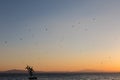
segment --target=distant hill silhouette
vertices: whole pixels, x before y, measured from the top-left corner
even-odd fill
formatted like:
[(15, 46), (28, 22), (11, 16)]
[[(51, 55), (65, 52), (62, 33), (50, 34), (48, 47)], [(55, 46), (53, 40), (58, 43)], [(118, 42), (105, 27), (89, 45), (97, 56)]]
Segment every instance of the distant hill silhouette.
[(89, 72), (87, 73), (98, 72), (103, 72), (99, 70), (85, 69), (78, 72), (86, 73)]
[[(0, 71), (0, 73), (28, 73), (28, 71), (24, 70), (15, 69), (11, 69), (11, 70), (4, 71)], [(44, 71), (35, 71), (35, 73), (44, 73)]]
[[(5, 71), (0, 71), (0, 73), (29, 73), (25, 70), (13, 69)], [(75, 73), (87, 73), (98, 72), (102, 72), (104, 71), (95, 70), (87, 69), (83, 69), (85, 70), (75, 71)], [(56, 72), (55, 70), (55, 72), (53, 71), (49, 72), (45, 71), (35, 71), (35, 73), (72, 73), (68, 71), (68, 72), (66, 71), (64, 72), (65, 71), (61, 72), (63, 71), (58, 72), (60, 71)], [(74, 71), (73, 72), (74, 74)]]
[(24, 70), (12, 69), (10, 70), (0, 72), (2, 73), (28, 73)]

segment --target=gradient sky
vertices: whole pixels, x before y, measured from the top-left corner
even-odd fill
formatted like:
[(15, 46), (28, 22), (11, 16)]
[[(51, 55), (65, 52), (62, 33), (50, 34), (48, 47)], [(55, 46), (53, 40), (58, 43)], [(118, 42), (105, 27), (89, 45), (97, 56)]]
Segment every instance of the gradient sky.
[(35, 70), (44, 71), (79, 71), (88, 69), (92, 70), (113, 71), (120, 71), (120, 0), (0, 0), (0, 71), (12, 69), (24, 69), (26, 65), (30, 65), (34, 67)]

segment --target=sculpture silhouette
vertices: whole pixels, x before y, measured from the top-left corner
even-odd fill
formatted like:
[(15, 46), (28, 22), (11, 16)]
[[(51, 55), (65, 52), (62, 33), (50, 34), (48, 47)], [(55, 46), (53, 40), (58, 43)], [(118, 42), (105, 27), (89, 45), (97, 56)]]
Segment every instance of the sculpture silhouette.
[(33, 68), (27, 65), (26, 69), (27, 69), (30, 76), (33, 76), (33, 72), (34, 72)]
[(24, 69), (28, 69), (27, 70), (29, 74), (30, 75), (29, 80), (36, 80), (37, 78), (38, 77), (34, 77), (33, 74), (34, 71), (33, 68), (27, 65), (28, 66)]

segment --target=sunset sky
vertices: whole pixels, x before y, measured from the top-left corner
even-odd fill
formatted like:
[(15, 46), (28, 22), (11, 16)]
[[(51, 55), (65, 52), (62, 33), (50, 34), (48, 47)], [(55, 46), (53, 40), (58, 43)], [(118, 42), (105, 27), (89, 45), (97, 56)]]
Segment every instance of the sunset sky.
[(37, 71), (77, 71), (86, 70), (109, 71), (120, 71), (120, 0), (0, 0), (0, 71), (8, 70), (13, 69), (24, 69), (28, 65), (32, 66)]

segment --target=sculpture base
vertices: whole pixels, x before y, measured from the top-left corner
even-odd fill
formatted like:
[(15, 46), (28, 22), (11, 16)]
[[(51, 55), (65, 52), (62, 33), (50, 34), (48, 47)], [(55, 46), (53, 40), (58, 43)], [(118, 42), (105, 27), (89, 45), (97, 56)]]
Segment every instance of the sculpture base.
[(37, 77), (32, 76), (32, 77), (27, 78), (30, 80), (37, 80)]

